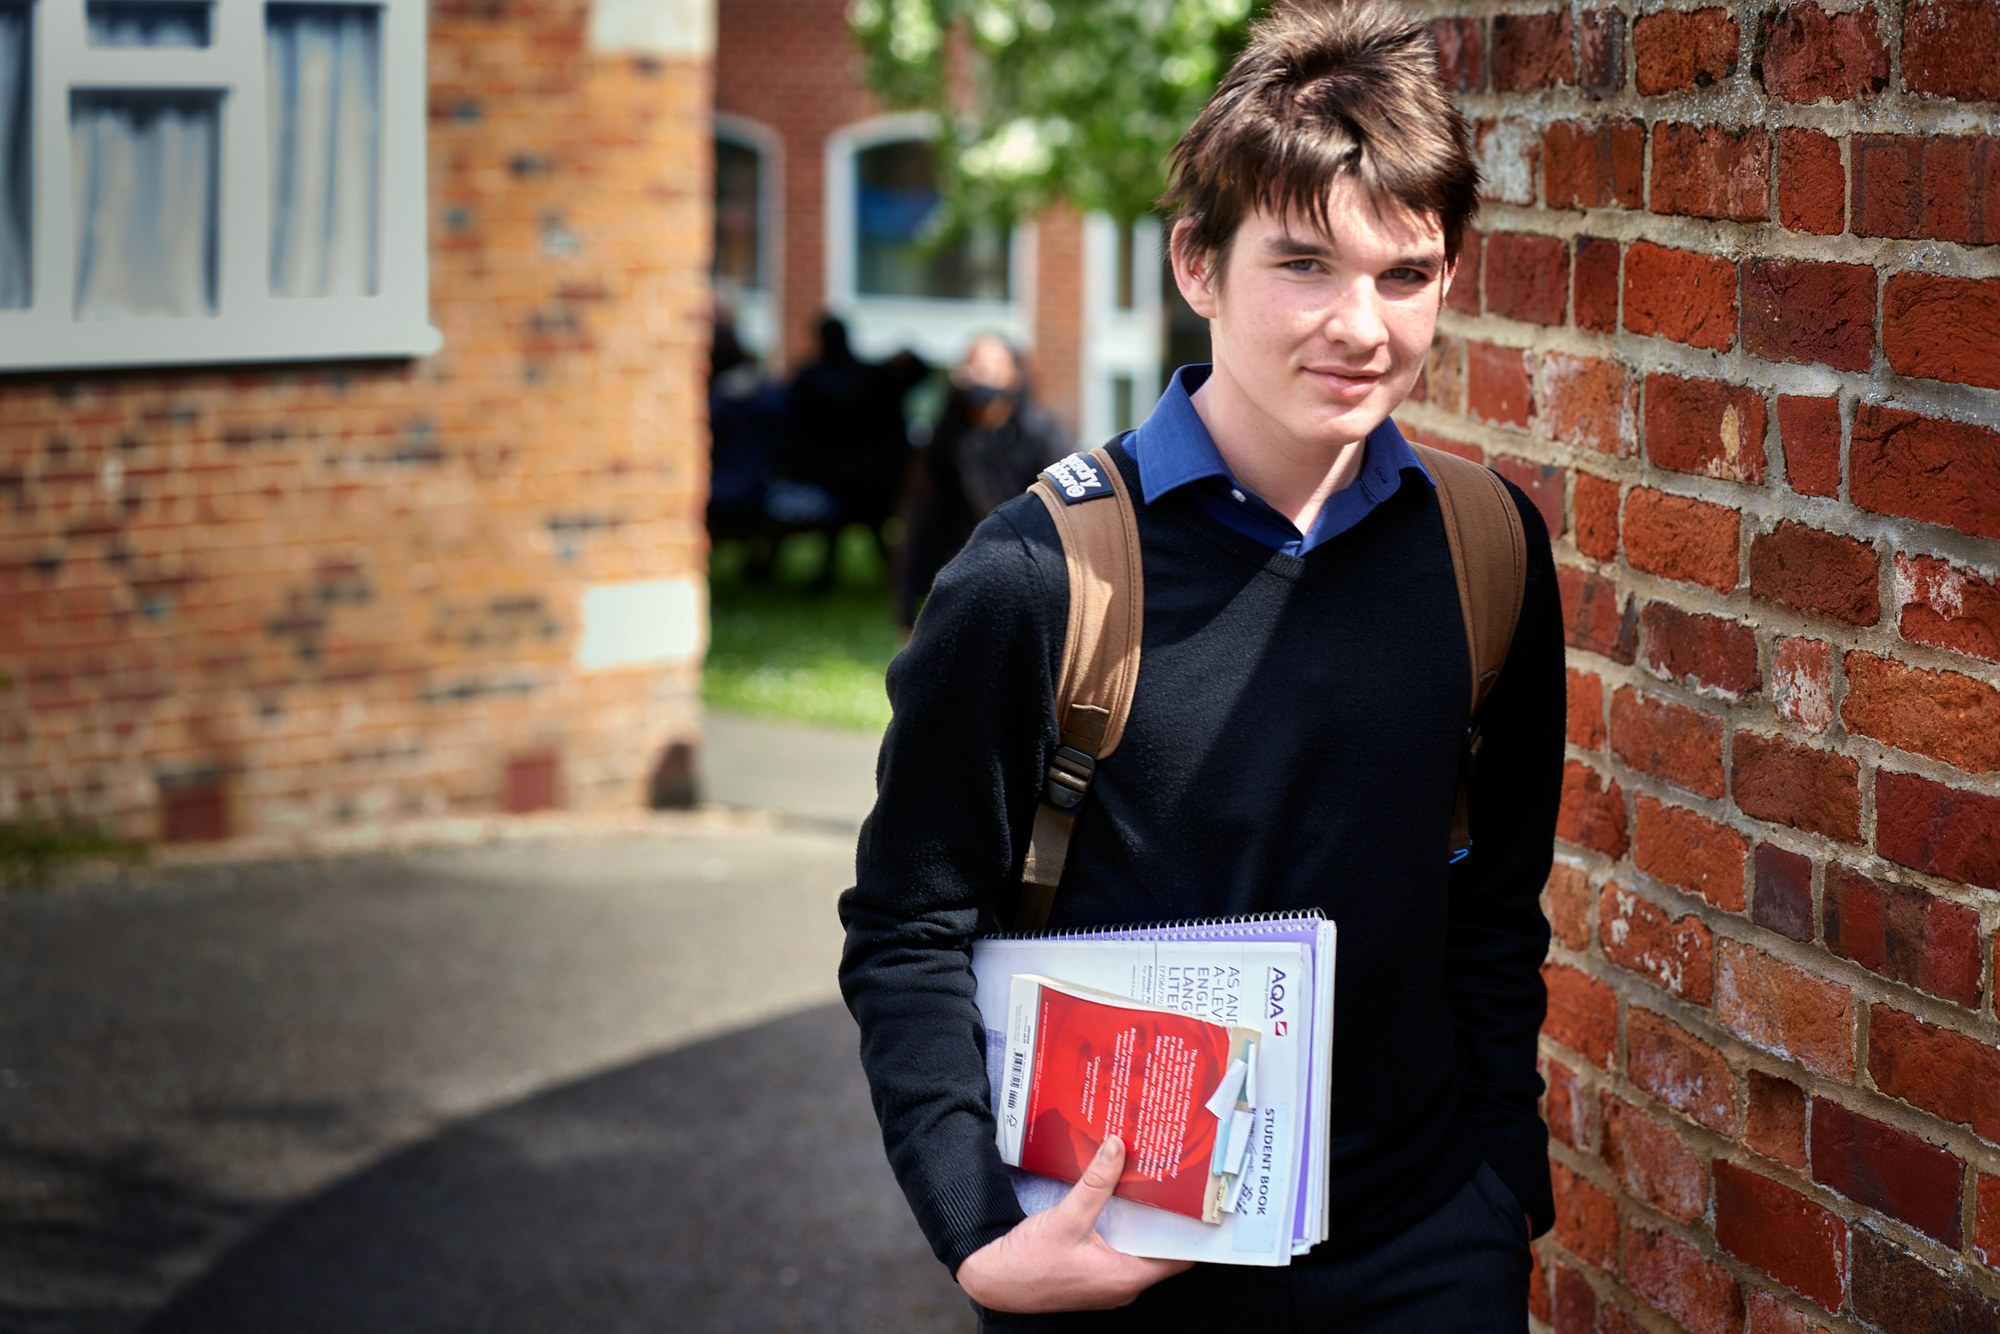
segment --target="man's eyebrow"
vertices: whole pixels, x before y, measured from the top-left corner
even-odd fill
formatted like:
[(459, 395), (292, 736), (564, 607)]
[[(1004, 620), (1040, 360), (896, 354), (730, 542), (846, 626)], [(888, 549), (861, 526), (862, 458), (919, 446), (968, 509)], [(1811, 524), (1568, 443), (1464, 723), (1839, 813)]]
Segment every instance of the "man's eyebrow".
[[(1326, 240), (1310, 236), (1302, 237), (1286, 232), (1281, 232), (1266, 239), (1263, 248), (1271, 257), (1304, 257), (1309, 258), (1332, 257), (1338, 254), (1338, 247)], [(1410, 267), (1432, 272), (1441, 272), (1446, 266), (1442, 248), (1403, 255), (1385, 267)]]

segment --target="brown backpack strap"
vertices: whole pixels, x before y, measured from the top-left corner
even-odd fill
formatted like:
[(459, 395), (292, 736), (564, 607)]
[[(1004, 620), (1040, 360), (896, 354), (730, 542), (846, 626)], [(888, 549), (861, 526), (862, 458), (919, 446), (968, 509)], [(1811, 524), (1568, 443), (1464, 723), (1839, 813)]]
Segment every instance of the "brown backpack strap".
[(1073, 455), (1045, 470), (1030, 489), (1050, 512), (1062, 542), (1068, 574), (1069, 608), (1055, 707), (1062, 739), (1048, 768), (1026, 858), (1014, 929), (1036, 929), (1045, 924), (1064, 868), (1075, 815), (1086, 794), (1096, 766), (1119, 745), (1136, 687), (1143, 615), (1143, 578), (1134, 503), (1107, 446)]
[(1471, 846), (1466, 784), (1482, 743), (1477, 714), (1505, 664), (1523, 603), (1526, 579), (1526, 542), (1519, 514), (1503, 481), (1490, 469), (1430, 446), (1416, 445), (1417, 452), (1434, 479), (1453, 565), (1471, 666), (1469, 724), (1453, 818), (1451, 859), (1457, 861)]

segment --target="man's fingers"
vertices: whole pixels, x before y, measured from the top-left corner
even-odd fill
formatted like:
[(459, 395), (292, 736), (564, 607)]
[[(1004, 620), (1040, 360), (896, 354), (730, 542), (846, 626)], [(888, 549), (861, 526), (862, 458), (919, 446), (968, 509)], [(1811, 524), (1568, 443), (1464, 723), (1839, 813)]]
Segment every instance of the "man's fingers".
[(1095, 1220), (1111, 1197), (1122, 1171), (1125, 1153), (1122, 1141), (1115, 1135), (1106, 1137), (1079, 1179), (1072, 1187), (1059, 1206), (1067, 1223), (1086, 1231), (1094, 1229)]

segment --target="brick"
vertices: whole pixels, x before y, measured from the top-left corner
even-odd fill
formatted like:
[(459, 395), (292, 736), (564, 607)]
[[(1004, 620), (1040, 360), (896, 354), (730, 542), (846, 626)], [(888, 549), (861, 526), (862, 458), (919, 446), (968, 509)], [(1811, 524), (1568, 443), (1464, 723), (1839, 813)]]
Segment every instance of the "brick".
[(1807, 942), (1813, 940), (1814, 926), (1810, 859), (1768, 843), (1758, 845), (1753, 860), (1753, 895), (1751, 905), (1752, 921), (1796, 941)]
[(1624, 537), (1628, 561), (1633, 568), (1668, 579), (1701, 585), (1727, 593), (1739, 584), (1740, 517), (1736, 509), (1636, 486), (1628, 493), (1625, 506)]
[(1562, 798), (1557, 827), (1557, 838), (1582, 848), (1598, 851), (1614, 858), (1622, 856), (1628, 846), (1628, 840), (1623, 792), (1615, 782), (1608, 783), (1593, 769), (1575, 762), (1565, 764)]
[(1778, 737), (1738, 731), (1732, 741), (1733, 775), (1731, 793), (1737, 807), (1749, 816), (1850, 843), (1859, 843), (1860, 800), (1859, 765), (1852, 757), (1795, 744)]
[(1607, 959), (1645, 977), (1678, 996), (1695, 1004), (1709, 1005), (1713, 996), (1713, 945), (1711, 931), (1695, 916), (1670, 917), (1664, 909), (1615, 884), (1607, 884), (1599, 900), (1600, 939)]
[(1722, 721), (1709, 713), (1624, 687), (1613, 695), (1610, 719), (1610, 740), (1613, 751), (1630, 766), (1696, 794), (1713, 797), (1723, 795), (1724, 783), (1721, 755)]
[(1544, 130), (1542, 145), (1545, 199), (1549, 208), (1587, 209), (1613, 207), (1636, 209), (1642, 206), (1646, 133), (1643, 121), (1588, 122), (1568, 120), (1553, 122)]
[(1542, 1030), (1545, 1036), (1567, 1047), (1601, 1069), (1611, 1068), (1616, 1034), (1617, 998), (1605, 984), (1576, 968), (1549, 962), (1541, 970), (1549, 993), (1548, 1014)]
[(1852, 229), (1857, 235), (1939, 239), (1982, 245), (2000, 242), (2000, 135), (1920, 136), (1855, 135), (1850, 149), (1853, 175)]
[(1761, 1290), (1753, 1290), (1747, 1293), (1745, 1334), (1813, 1334), (1813, 1328), (1804, 1314), (1786, 1304), (1777, 1295)]
[(1474, 416), (1491, 423), (1525, 427), (1533, 415), (1534, 403), (1525, 354), (1521, 349), (1501, 347), (1481, 342), (1470, 342), (1468, 346), (1468, 403)]
[(1996, 1334), (2000, 1329), (2000, 1304), (1954, 1277), (1938, 1272), (1866, 1224), (1855, 1227), (1852, 1239), (1852, 1297), (1854, 1314), (1872, 1325), (1901, 1334)]
[(1462, 238), (1445, 304), (1450, 310), (1476, 317), (1482, 313), (1481, 294), (1481, 277), (1483, 250), (1483, 237), (1476, 229), (1467, 228)]
[(1560, 1162), (1550, 1162), (1556, 1212), (1553, 1234), (1559, 1243), (1577, 1257), (1602, 1269), (1615, 1270), (1618, 1242), (1617, 1209), (1611, 1196)]
[(1855, 1011), (1853, 994), (1843, 985), (1816, 977), (1748, 945), (1727, 939), (1717, 942), (1717, 1015), (1724, 1027), (1757, 1048), (1797, 1062), (1816, 1073), (1841, 1082), (1851, 1082), (1854, 1073)]
[(1633, 23), (1635, 82), (1639, 94), (1651, 96), (1709, 86), (1728, 79), (1737, 71), (1740, 31), (1736, 20), (1727, 9), (1709, 8), (1692, 11), (1666, 10), (1642, 16)]
[(1447, 89), (1455, 93), (1477, 92), (1484, 86), (1484, 39), (1482, 22), (1475, 18), (1444, 18), (1432, 21), (1431, 32), (1437, 47), (1440, 80)]
[(1771, 145), (1768, 133), (1760, 128), (1736, 130), (1662, 122), (1654, 127), (1649, 207), (1653, 213), (1751, 222), (1769, 219)]
[[(2000, 661), (2000, 580), (1989, 579), (1972, 570), (1929, 557), (1898, 554), (1895, 558), (1893, 576), (1899, 615), (1899, 631), (1903, 638), (1990, 660)], [(1578, 521), (1582, 521), (1580, 498)]]
[(1508, 455), (1496, 455), (1490, 461), (1490, 466), (1503, 477), (1521, 489), (1540, 513), (1551, 539), (1559, 539), (1565, 530), (1565, 491), (1566, 473), (1562, 468)]
[(1929, 1024), (1887, 1005), (1871, 1006), (1867, 1071), (1880, 1091), (1947, 1121), (1967, 1126), (1988, 1142), (2000, 1143), (2000, 1049), (1981, 1039)]
[(1491, 76), (1493, 89), (1502, 92), (1521, 92), (1576, 84), (1576, 71), (1569, 11), (1496, 16), (1492, 22)]
[(1707, 1188), (1702, 1161), (1677, 1134), (1631, 1103), (1606, 1094), (1603, 1115), (1605, 1160), (1631, 1194), (1683, 1224), (1691, 1222), (1707, 1209)]
[(1627, 1225), (1623, 1234), (1624, 1270), (1628, 1287), (1645, 1302), (1674, 1319), (1688, 1334), (1740, 1334), (1744, 1317), (1743, 1295), (1735, 1280), (1721, 1266), (1704, 1256), (1692, 1243), (1670, 1233), (1654, 1232)]
[(1567, 715), (1566, 738), (1569, 743), (1590, 750), (1600, 750), (1607, 739), (1602, 678), (1595, 673), (1569, 667), (1566, 671), (1567, 687)]
[(1608, 97), (1620, 89), (1624, 81), (1625, 20), (1623, 14), (1611, 7), (1584, 12), (1578, 32), (1578, 85), (1585, 94), (1594, 98)]
[(1888, 82), (1889, 54), (1872, 9), (1831, 15), (1814, 3), (1791, 4), (1767, 20), (1761, 43), (1760, 77), (1767, 92), (1794, 103), (1811, 103), (1823, 99), (1842, 101), (1874, 97)]
[(1573, 647), (1590, 651), (1627, 665), (1633, 663), (1637, 639), (1638, 609), (1633, 599), (1621, 599), (1616, 585), (1600, 576), (1566, 566), (1558, 568), (1558, 579), (1566, 629), (1566, 642)]
[(1966, 1006), (1977, 1006), (1980, 991), (1982, 959), (1979, 916), (1973, 909), (1938, 899), (1916, 888), (1883, 882), (1836, 863), (1828, 867), (1825, 906), (1825, 931), (1828, 949), (1879, 974)]
[(1844, 231), (1846, 216), (1846, 180), (1840, 143), (1832, 137), (1814, 130), (1785, 128), (1778, 131), (1777, 149), (1778, 221), (1789, 230), (1822, 235), (1835, 235)]
[(1639, 381), (1621, 362), (1549, 352), (1540, 357), (1536, 399), (1540, 405), (1543, 428), (1551, 437), (1618, 458), (1635, 455), (1638, 441)]
[(1820, 1097), (1814, 1101), (1811, 1118), (1811, 1172), (1814, 1180), (1870, 1208), (1899, 1219), (1953, 1249), (1960, 1245), (1964, 1163), (1950, 1152)]
[(2000, 798), (1957, 789), (1914, 775), (1881, 770), (1876, 778), (1877, 850), (1885, 857), (1918, 870), (1990, 889), (2000, 889)]
[(1644, 426), (1647, 458), (1662, 468), (1761, 485), (1764, 476), (1766, 407), (1762, 393), (1752, 388), (1664, 374), (1646, 376)]
[(1840, 489), (1842, 429), (1840, 405), (1837, 398), (1814, 398), (1780, 395), (1777, 401), (1777, 416), (1788, 480), (1793, 490), (1805, 495), (1836, 497)]
[(1633, 1322), (1633, 1318), (1617, 1306), (1607, 1304), (1598, 1309), (1595, 1326), (1591, 1334), (1648, 1334), (1640, 1326)]
[(1641, 616), (1643, 660), (1650, 671), (1664, 678), (1733, 701), (1758, 691), (1761, 683), (1755, 632), (1748, 626), (1726, 617), (1686, 612), (1670, 603), (1655, 601), (1647, 604)]
[(1726, 1161), (1714, 1163), (1715, 1231), (1718, 1248), (1752, 1265), (1831, 1312), (1840, 1308), (1846, 1296), (1847, 1225), (1830, 1211), (1780, 1183)]
[(1752, 260), (1743, 267), (1742, 334), (1744, 349), (1767, 360), (1807, 364), (1822, 364), (1845, 370), (1866, 371), (1873, 367), (1876, 320), (1876, 271), (1869, 265), (1767, 260)]
[(1965, 100), (2000, 100), (2000, 62), (1991, 58), (2000, 48), (2000, 0), (1914, 0), (1903, 17), (1901, 63), (1903, 86), (1910, 92), (1932, 97)]
[(1486, 302), (1489, 313), (1545, 325), (1560, 325), (1566, 320), (1566, 300), (1570, 281), (1568, 245), (1559, 237), (1496, 231), (1487, 238), (1485, 253)]
[(1476, 125), (1474, 137), (1481, 178), (1481, 198), (1486, 201), (1523, 205), (1534, 205), (1542, 141), (1540, 133), (1526, 121), (1511, 117), (1495, 121), (1483, 120)]
[(1615, 240), (1580, 235), (1575, 241), (1572, 305), (1574, 322), (1578, 328), (1603, 333), (1615, 333), (1618, 326), (1621, 245)]
[(1544, 1260), (1542, 1247), (1531, 1247), (1528, 1289), (1528, 1306), (1531, 1317), (1546, 1323), (1553, 1319), (1550, 1295), (1550, 1284)]
[(1798, 1169), (1806, 1167), (1806, 1099), (1802, 1089), (1790, 1081), (1762, 1071), (1751, 1070), (1748, 1080), (1748, 1112), (1744, 1143), (1757, 1152)]
[(1883, 292), (1883, 347), (1890, 366), (1900, 374), (2000, 389), (2000, 279), (1977, 280), (1916, 273), (1897, 273), (1890, 278)]
[(1737, 1080), (1726, 1059), (1714, 1047), (1690, 1034), (1665, 1016), (1633, 1007), (1627, 1017), (1627, 1068), (1633, 1083), (1677, 1111), (1720, 1135), (1733, 1135), (1737, 1125)]
[(1977, 1177), (1973, 1251), (1976, 1257), (1990, 1268), (2000, 1268), (2000, 1177), (1980, 1173)]
[(1749, 554), (1750, 590), (1755, 596), (1823, 614), (1854, 625), (1869, 626), (1880, 621), (1879, 557), (1872, 546), (1850, 537), (1785, 520), (1771, 532), (1753, 537)]
[(1625, 328), (1634, 333), (1660, 336), (1707, 350), (1727, 351), (1735, 342), (1737, 319), (1735, 266), (1727, 260), (1641, 241), (1631, 245), (1626, 252), (1623, 297)]
[(1428, 402), (1449, 413), (1462, 414), (1465, 409), (1465, 340), (1452, 335), (1440, 332), (1434, 335), (1432, 343), (1426, 354), (1424, 369), (1409, 397), (1412, 401)]
[(1552, 1134), (1557, 1140), (1581, 1151), (1590, 1151), (1596, 1140), (1593, 1104), (1581, 1091), (1576, 1073), (1559, 1061), (1545, 1058), (1542, 1064), (1546, 1087), (1545, 1118)]
[(1581, 554), (1600, 560), (1615, 559), (1619, 540), (1620, 489), (1617, 482), (1578, 471), (1572, 493), (1573, 527), (1576, 546)]
[(1641, 796), (1637, 800), (1634, 865), (1656, 879), (1697, 896), (1726, 911), (1741, 912), (1745, 908), (1744, 873), (1749, 849), (1741, 834), (1688, 809)]
[(1557, 1334), (1595, 1334), (1597, 1305), (1594, 1290), (1580, 1273), (1566, 1265), (1557, 1265), (1554, 1269), (1551, 1312), (1548, 1318)]
[(1771, 696), (1774, 709), (1780, 718), (1786, 719), (1809, 731), (1822, 734), (1830, 727), (1833, 715), (1832, 647), (1823, 641), (1799, 638), (1780, 638), (1773, 643)]
[(1894, 748), (1939, 759), (1969, 773), (2000, 772), (2000, 691), (1973, 678), (1952, 672), (1915, 669), (1877, 655), (1858, 651), (1849, 653), (1843, 663), (1849, 684), (1841, 707), (1841, 718), (1851, 731), (1867, 735)]
[(1574, 952), (1587, 949), (1590, 935), (1589, 913), (1594, 896), (1588, 873), (1578, 868), (1559, 862), (1553, 865), (1545, 889), (1546, 911), (1555, 939)]
[(1973, 425), (1924, 417), (1910, 412), (1864, 403), (1857, 407), (1850, 451), (1850, 494), (1855, 504), (1878, 513), (1893, 514), (1948, 526), (1977, 537), (2000, 537), (2000, 432)]

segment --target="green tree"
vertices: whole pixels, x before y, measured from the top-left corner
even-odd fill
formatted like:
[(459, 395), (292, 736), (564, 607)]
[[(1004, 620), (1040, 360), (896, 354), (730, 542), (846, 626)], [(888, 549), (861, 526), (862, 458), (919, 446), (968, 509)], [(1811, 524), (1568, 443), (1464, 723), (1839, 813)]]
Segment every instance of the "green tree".
[(941, 130), (937, 148), (944, 202), (938, 225), (946, 230), (973, 219), (1016, 220), (1059, 200), (1129, 220), (1149, 212), (1165, 186), (1165, 157), (1245, 41), (1251, 16), (1268, 0), (851, 0), (848, 23), (864, 51), (868, 82), (890, 106), (938, 112)]

